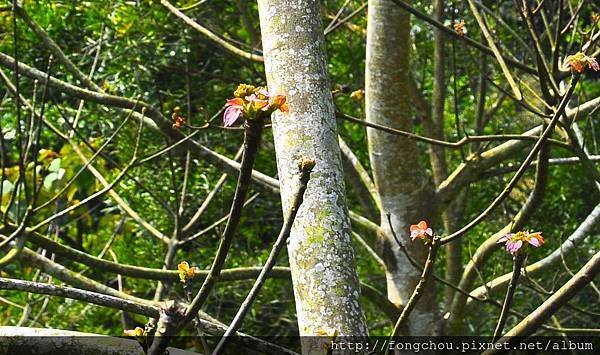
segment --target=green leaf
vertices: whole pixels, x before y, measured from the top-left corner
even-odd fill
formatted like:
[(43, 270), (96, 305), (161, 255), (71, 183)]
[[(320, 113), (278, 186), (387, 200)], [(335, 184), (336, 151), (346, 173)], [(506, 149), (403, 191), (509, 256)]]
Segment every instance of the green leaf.
[(58, 172), (61, 166), (61, 158), (55, 158), (50, 164), (48, 170), (52, 172)]
[(8, 129), (4, 134), (4, 139), (7, 140), (13, 140), (16, 136), (16, 130), (14, 129)]
[(2, 196), (4, 196), (10, 193), (14, 188), (14, 184), (7, 180), (4, 180), (2, 183)]
[(52, 190), (53, 184), (58, 178), (58, 174), (56, 173), (50, 173), (44, 178), (43, 185), (45, 190), (50, 191)]
[(58, 171), (50, 173), (44, 179), (43, 184), (44, 188), (48, 191), (51, 191), (55, 186), (54, 187), (55, 183), (59, 181), (64, 177), (65, 171), (64, 169), (58, 168)]

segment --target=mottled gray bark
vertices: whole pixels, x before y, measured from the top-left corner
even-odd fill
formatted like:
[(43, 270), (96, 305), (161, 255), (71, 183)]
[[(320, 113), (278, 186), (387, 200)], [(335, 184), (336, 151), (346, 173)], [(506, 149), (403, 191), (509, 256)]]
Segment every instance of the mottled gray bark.
[[(22, 354), (61, 354), (65, 355), (94, 354), (101, 355), (144, 354), (141, 345), (135, 340), (73, 331), (54, 329), (2, 326), (0, 329), (0, 336), (2, 339), (2, 345), (0, 348), (0, 355), (21, 353)], [(191, 355), (196, 353), (173, 348), (168, 348), (169, 354)]]
[[(387, 221), (386, 214), (390, 214), (394, 229), (406, 245), (409, 252), (416, 260), (424, 260), (425, 249), (421, 241), (411, 242), (407, 233), (409, 225), (426, 218), (431, 187), (419, 162), (420, 153), (413, 141), (377, 130), (367, 129), (371, 164), (377, 189), (379, 193), (382, 206), (383, 251), (387, 269), (387, 279), (388, 297), (393, 303), (406, 304), (420, 277), (420, 271), (414, 268), (393, 240)], [(369, 0), (368, 18), (366, 70), (366, 115), (367, 121), (407, 131), (413, 130), (409, 91), (416, 89), (411, 86), (409, 67), (409, 54), (410, 48), (409, 35), (410, 23), (408, 14), (390, 0)], [(435, 333), (434, 314), (435, 297), (427, 296), (422, 299), (409, 317), (409, 330), (411, 335), (429, 335)]]
[[(320, 2), (316, 0), (258, 0), (267, 81), (271, 93), (287, 95), (290, 112), (273, 114), (273, 128), (282, 202), (285, 212), (291, 205), (298, 168), (298, 160), (304, 156), (314, 158), (316, 162), (307, 191), (290, 236), (288, 247), (297, 311), (300, 335), (311, 335), (335, 329), (341, 335), (367, 335), (367, 330), (363, 313), (359, 300), (359, 287), (350, 235), (349, 217), (346, 204), (344, 180), (332, 97), (328, 78), (323, 31), (320, 16)], [(304, 343), (303, 352), (311, 352)]]

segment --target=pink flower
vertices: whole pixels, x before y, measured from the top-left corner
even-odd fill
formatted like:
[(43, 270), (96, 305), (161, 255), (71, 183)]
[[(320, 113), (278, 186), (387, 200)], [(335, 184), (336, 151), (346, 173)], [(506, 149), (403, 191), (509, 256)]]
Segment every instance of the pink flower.
[(260, 96), (261, 99), (264, 99), (270, 97), (270, 94), (268, 90), (263, 87), (258, 87), (257, 90), (256, 94)]
[(227, 127), (234, 125), (241, 116), (248, 120), (252, 120), (269, 115), (278, 110), (285, 112), (289, 111), (286, 102), (286, 97), (283, 95), (276, 95), (272, 96), (266, 88), (243, 84), (240, 84), (234, 93), (235, 98), (227, 100), (223, 118), (224, 126)]
[(600, 71), (600, 66), (594, 57), (590, 57), (581, 52), (576, 53), (576, 54), (568, 56), (565, 60), (565, 64), (571, 67), (575, 72), (582, 73), (586, 70), (586, 66), (595, 71)]
[(587, 62), (591, 69), (593, 69), (595, 71), (600, 71), (600, 66), (596, 59), (594, 58), (593, 58)]
[(242, 114), (244, 107), (244, 100), (240, 98), (235, 98), (233, 99), (228, 99), (226, 104), (226, 108), (223, 116), (224, 126), (227, 127), (232, 126), (238, 119)]
[(522, 247), (523, 243), (521, 240), (507, 240), (505, 245), (507, 250), (508, 251), (513, 255)]
[(410, 228), (411, 235), (410, 236), (413, 241), (417, 238), (421, 239), (425, 239), (429, 236), (430, 237), (434, 236), (431, 228), (429, 228), (426, 221), (420, 221), (419, 223), (415, 225), (411, 225)]
[(507, 251), (514, 255), (524, 246), (526, 242), (533, 246), (537, 248), (541, 246), (545, 242), (540, 232), (534, 232), (530, 233), (527, 231), (522, 231), (515, 233), (509, 233), (505, 235), (496, 242), (499, 243), (504, 243)]
[[(267, 111), (267, 107), (269, 104), (268, 100), (260, 98), (263, 96), (259, 93), (259, 95), (253, 94), (249, 96), (246, 96), (245, 99), (246, 101), (252, 104), (253, 109), (258, 111), (259, 110)], [(264, 91), (268, 94), (268, 92)]]

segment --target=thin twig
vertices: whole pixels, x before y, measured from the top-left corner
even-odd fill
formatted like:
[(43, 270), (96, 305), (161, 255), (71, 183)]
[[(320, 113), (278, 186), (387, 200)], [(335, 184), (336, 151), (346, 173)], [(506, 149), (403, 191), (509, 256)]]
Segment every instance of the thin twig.
[(338, 28), (352, 19), (361, 12), (368, 6), (368, 2), (366, 1), (362, 4), (355, 10), (347, 16), (336, 23), (334, 24), (332, 20), (331, 26), (329, 26), (325, 29), (324, 34), (326, 37), (336, 30)]
[(264, 61), (262, 56), (241, 50), (230, 43), (224, 40), (208, 29), (202, 26), (179, 10), (167, 0), (161, 0), (161, 4), (167, 8), (172, 13), (194, 29), (222, 48), (234, 54), (246, 59), (260, 62)]
[[(406, 257), (413, 267), (422, 273), (423, 271), (423, 267), (417, 263), (417, 261), (411, 256), (406, 247), (400, 240), (397, 235), (395, 231), (391, 222), (391, 216), (388, 212), (387, 219), (390, 230), (397, 244), (403, 252)], [(482, 298), (478, 298), (470, 295), (469, 292), (459, 287), (443, 278), (438, 276), (432, 272), (431, 276), (435, 281), (439, 282), (448, 287), (454, 290), (475, 301), (493, 303), (493, 301)]]
[(325, 28), (325, 32), (337, 22), (343, 13), (345, 11), (351, 0), (346, 0), (343, 4), (338, 10), (336, 14), (331, 21)]
[(515, 292), (519, 277), (521, 273), (521, 267), (525, 259), (525, 255), (518, 253), (513, 258), (513, 270), (512, 275), (505, 297), (500, 315), (494, 333), (493, 337), (493, 341), (496, 341), (501, 335), (508, 316), (508, 311), (511, 307), (514, 293)]
[(446, 237), (442, 238), (440, 242), (443, 245), (461, 236), (477, 225), (485, 218), (507, 197), (523, 175), (533, 160), (535, 156), (544, 144), (546, 139), (551, 135), (554, 128), (562, 115), (579, 79), (579, 75), (573, 74), (569, 87), (562, 99), (552, 119), (533, 147), (519, 169), (512, 178), (504, 189), (484, 211), (479, 214), (476, 218), (460, 229)]
[[(467, 36), (460, 35), (454, 30), (435, 20), (428, 15), (416, 9), (404, 1), (400, 0), (390, 0), (394, 3), (416, 17), (442, 30), (445, 34), (463, 41), (468, 45), (477, 49), (483, 53), (494, 57), (494, 52), (490, 48), (479, 42)], [(503, 58), (507, 63), (530, 74), (535, 74), (536, 70), (522, 63), (509, 58)]]
[[(193, 235), (179, 241), (178, 242), (179, 245), (184, 245), (191, 242), (195, 241), (195, 240), (213, 230), (220, 225), (228, 220), (230, 216), (230, 212), (228, 214), (222, 217), (203, 229), (194, 234)], [(259, 197), (260, 193), (255, 193), (246, 200), (243, 206), (244, 208), (253, 202)]]
[[(556, 292), (496, 342), (496, 344), (504, 344), (509, 346), (523, 337), (531, 334), (564, 305), (578, 292), (591, 282), (600, 271), (600, 252), (597, 252), (575, 275)], [(500, 347), (492, 346), (482, 354), (489, 355), (497, 353), (500, 348), (504, 348), (504, 346)]]
[(279, 255), (285, 246), (285, 243), (289, 236), (297, 213), (303, 201), (303, 198), (310, 178), (310, 174), (314, 166), (314, 160), (311, 160), (307, 163), (299, 162), (300, 173), (298, 189), (294, 194), (292, 200), (292, 204), (284, 220), (285, 221), (280, 233), (273, 246), (270, 254), (261, 272), (243, 303), (241, 305), (233, 320), (212, 353), (214, 355), (220, 354), (224, 350), (228, 340), (228, 337), (234, 334), (241, 327), (243, 320), (260, 291), (276, 262)]
[(246, 195), (250, 184), (250, 179), (255, 158), (257, 153), (262, 133), (263, 123), (263, 117), (259, 117), (255, 120), (247, 120), (245, 124), (246, 131), (244, 141), (244, 151), (237, 185), (230, 211), (229, 219), (226, 226), (214, 260), (210, 270), (200, 290), (192, 302), (188, 307), (184, 318), (180, 325), (179, 329), (188, 322), (192, 320), (194, 316), (200, 309), (208, 297), (217, 281), (223, 267), (236, 230), (241, 218), (241, 213)]
[(487, 22), (484, 16), (480, 13), (473, 0), (467, 0), (474, 16), (485, 38), (497, 61), (501, 68), (502, 72), (507, 80), (513, 91), (514, 96), (520, 101), (522, 98), (521, 92), (509, 70), (508, 66), (507, 66), (503, 57), (495, 43), (495, 42), (488, 28)]
[[(455, 142), (451, 142), (428, 137), (421, 136), (417, 134), (366, 121), (340, 112), (336, 112), (336, 116), (341, 119), (386, 132), (392, 134), (402, 136), (406, 138), (424, 142), (433, 145), (441, 146), (455, 149), (474, 142), (499, 141), (526, 140), (524, 141), (537, 141), (540, 137), (522, 134), (510, 134), (484, 135), (478, 136), (476, 135), (466, 136)], [(569, 145), (558, 140), (548, 139), (548, 142), (568, 149)]]
[[(185, 225), (184, 225), (181, 232), (187, 232), (194, 226), (201, 216), (206, 210), (215, 196), (217, 195), (226, 181), (228, 176), (228, 173), (223, 173), (213, 188), (208, 194), (198, 209)], [(236, 161), (240, 158), (243, 152), (243, 145), (238, 151), (234, 157)]]
[(430, 243), (428, 243), (429, 251), (420, 279), (415, 288), (397, 321), (393, 329), (390, 339), (391, 341), (395, 336), (399, 336), (404, 330), (406, 323), (411, 312), (414, 308), (419, 300), (423, 296), (423, 292), (428, 281), (433, 271), (434, 263), (439, 245), (439, 241), (438, 237), (433, 237)]

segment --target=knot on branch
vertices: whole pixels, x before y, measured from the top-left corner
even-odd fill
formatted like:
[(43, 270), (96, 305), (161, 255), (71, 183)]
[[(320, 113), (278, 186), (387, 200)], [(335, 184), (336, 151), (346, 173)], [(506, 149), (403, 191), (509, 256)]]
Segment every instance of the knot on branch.
[(298, 162), (298, 167), (301, 173), (310, 173), (316, 164), (316, 163), (315, 159), (306, 157), (302, 157)]
[(182, 321), (185, 315), (185, 308), (180, 304), (173, 300), (169, 300), (159, 308), (159, 318), (157, 323), (153, 341), (147, 355), (162, 355), (164, 354), (169, 342), (169, 337), (175, 335), (180, 322)]
[(172, 334), (179, 322), (184, 317), (185, 313), (185, 308), (180, 304), (174, 300), (168, 300), (164, 305), (159, 308), (159, 320), (157, 324), (156, 333), (157, 336), (166, 335), (174, 335)]

